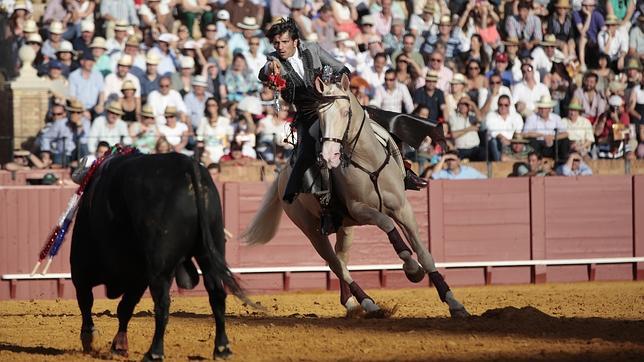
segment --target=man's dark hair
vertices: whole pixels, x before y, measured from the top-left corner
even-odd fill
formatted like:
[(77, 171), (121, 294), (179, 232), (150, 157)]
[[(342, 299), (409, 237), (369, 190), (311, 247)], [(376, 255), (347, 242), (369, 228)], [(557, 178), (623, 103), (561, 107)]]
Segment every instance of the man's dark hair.
[(497, 102), (503, 99), (507, 99), (510, 103), (511, 99), (510, 101), (510, 96), (507, 95), (507, 94), (504, 94), (500, 95), (497, 101)]
[(384, 52), (380, 52), (376, 54), (375, 54), (373, 58), (375, 61), (378, 58), (382, 57), (383, 58), (386, 60), (387, 56), (388, 55)]
[(534, 151), (532, 151), (528, 153), (527, 157), (528, 159), (532, 156), (536, 156), (538, 160), (542, 160), (542, 156), (538, 153)]
[(409, 37), (411, 37), (414, 41), (416, 40), (416, 36), (412, 33), (411, 33), (407, 32), (409, 33), (404, 34), (403, 39)]
[(387, 75), (394, 74), (395, 76), (396, 72), (394, 69), (390, 68), (391, 69), (387, 69), (385, 72), (385, 76)]
[(110, 148), (110, 144), (106, 141), (100, 141), (97, 145), (96, 149), (98, 149), (102, 147), (105, 147), (109, 149)]
[(266, 37), (271, 41), (277, 36), (288, 32), (292, 40), (298, 40), (300, 39), (299, 35), (299, 31), (294, 21), (290, 18), (286, 20), (280, 20), (271, 26), (267, 33), (266, 32)]
[(527, 1), (520, 1), (518, 5), (518, 9), (522, 9), (522, 8), (526, 9), (530, 9), (531, 8), (531, 4)]

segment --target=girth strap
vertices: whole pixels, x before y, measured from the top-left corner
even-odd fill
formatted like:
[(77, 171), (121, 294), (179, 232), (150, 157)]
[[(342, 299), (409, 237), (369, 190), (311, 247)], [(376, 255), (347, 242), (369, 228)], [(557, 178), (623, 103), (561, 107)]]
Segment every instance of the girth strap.
[(366, 173), (369, 177), (374, 187), (379, 199), (379, 209), (378, 207), (379, 212), (382, 212), (382, 198), (378, 184), (378, 179), (381, 172), (386, 166), (388, 164), (391, 157), (391, 153), (389, 149), (389, 139), (386, 146), (385, 145), (386, 158), (377, 170), (371, 172), (362, 166), (352, 159), (350, 159), (350, 164), (362, 171)]

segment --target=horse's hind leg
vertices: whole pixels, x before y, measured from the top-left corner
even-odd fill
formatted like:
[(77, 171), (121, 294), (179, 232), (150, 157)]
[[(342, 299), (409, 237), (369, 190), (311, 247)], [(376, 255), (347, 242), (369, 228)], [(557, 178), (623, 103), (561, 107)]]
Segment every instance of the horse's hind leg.
[(126, 357), (128, 356), (128, 347), (127, 328), (135, 307), (138, 303), (147, 287), (146, 285), (140, 285), (142, 286), (135, 287), (125, 292), (117, 308), (117, 314), (119, 322), (118, 331), (112, 342), (111, 351), (113, 353)]
[(434, 259), (427, 249), (422, 243), (418, 234), (418, 229), (413, 212), (412, 208), (409, 202), (405, 200), (402, 208), (393, 213), (392, 216), (396, 222), (401, 228), (407, 239), (418, 256), (418, 260), (422, 266), (427, 272), (438, 293), (441, 300), (448, 304), (450, 312), (453, 317), (462, 317), (470, 315), (465, 308), (454, 296), (448, 285), (444, 280), (442, 276), (437, 270)]
[[(335, 252), (338, 258), (344, 267), (348, 269), (348, 255), (353, 239), (353, 227), (342, 227), (337, 230), (336, 237)], [(353, 314), (361, 308), (355, 297), (352, 296), (349, 285), (343, 280), (339, 278), (340, 288), (340, 299), (341, 303), (347, 310), (348, 315)]]

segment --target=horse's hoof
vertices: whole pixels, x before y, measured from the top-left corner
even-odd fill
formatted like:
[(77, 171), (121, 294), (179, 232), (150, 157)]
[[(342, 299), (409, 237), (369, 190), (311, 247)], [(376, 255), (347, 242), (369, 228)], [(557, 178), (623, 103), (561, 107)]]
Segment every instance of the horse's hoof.
[(403, 265), (403, 269), (408, 280), (414, 283), (418, 283), (422, 281), (423, 280), (425, 275), (425, 271), (418, 263), (414, 261), (415, 266), (416, 266), (415, 270), (408, 270), (408, 269), (404, 263)]
[(379, 309), (374, 311), (368, 312), (365, 315), (366, 320), (367, 319), (383, 319), (387, 317), (387, 315), (386, 311), (382, 309)]
[(84, 353), (89, 353), (93, 352), (97, 350), (97, 338), (99, 334), (98, 330), (93, 327), (88, 330), (81, 330), (80, 337)]
[(363, 310), (361, 306), (357, 301), (355, 297), (351, 296), (344, 305), (346, 309), (346, 317), (349, 318), (353, 318), (361, 316), (363, 312)]
[(463, 307), (464, 308), (454, 309), (450, 309), (450, 314), (452, 318), (466, 318), (470, 316), (470, 313)]
[(164, 360), (164, 356), (163, 355), (159, 355), (148, 352), (146, 352), (143, 357), (142, 361), (145, 362), (158, 361), (162, 361)]
[(232, 356), (232, 352), (229, 347), (229, 345), (225, 345), (227, 346), (220, 346), (216, 347), (214, 351), (213, 356), (215, 360), (222, 359), (227, 359)]

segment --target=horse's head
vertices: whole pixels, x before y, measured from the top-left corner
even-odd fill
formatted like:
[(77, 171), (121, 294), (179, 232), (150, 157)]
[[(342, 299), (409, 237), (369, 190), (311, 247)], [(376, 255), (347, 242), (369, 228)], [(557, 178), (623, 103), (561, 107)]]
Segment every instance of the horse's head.
[(341, 163), (342, 145), (346, 141), (349, 130), (350, 120), (352, 115), (351, 108), (351, 101), (349, 89), (349, 78), (345, 73), (338, 84), (334, 83), (327, 83), (319, 77), (316, 78), (315, 83), (316, 90), (320, 93), (321, 102), (318, 112), (320, 121), (320, 125), (322, 146), (322, 158), (325, 162), (327, 167), (331, 169), (338, 167)]

